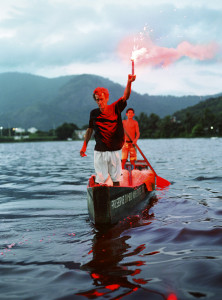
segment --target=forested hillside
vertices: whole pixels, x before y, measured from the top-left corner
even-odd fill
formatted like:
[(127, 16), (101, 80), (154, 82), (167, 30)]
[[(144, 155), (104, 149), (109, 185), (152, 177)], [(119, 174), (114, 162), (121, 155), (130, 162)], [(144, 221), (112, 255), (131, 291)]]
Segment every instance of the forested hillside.
[(211, 98), (201, 102), (198, 104), (183, 110), (177, 112), (172, 116), (167, 116), (161, 119), (160, 117), (155, 114), (148, 116), (144, 113), (142, 113), (136, 118), (139, 123), (142, 138), (162, 138), (185, 137), (203, 137), (222, 136), (222, 97), (220, 96), (215, 98)]
[[(60, 77), (51, 79), (35, 75), (18, 73), (4, 73), (0, 75), (0, 126), (7, 127), (21, 127), (26, 129), (31, 127), (35, 127), (41, 130), (49, 130), (57, 127), (66, 122), (76, 124), (79, 128), (88, 123), (89, 111), (97, 106), (92, 97), (93, 90), (98, 86), (103, 86), (109, 89), (110, 95), (109, 103), (111, 103), (123, 95), (125, 87), (100, 76), (84, 74)], [(128, 103), (128, 107), (134, 107), (137, 116), (142, 112), (150, 115), (152, 112), (162, 118), (168, 115), (172, 115), (177, 111), (194, 105), (203, 100), (207, 99), (207, 95), (203, 97), (195, 96), (186, 96), (182, 97), (155, 95), (141, 94), (134, 92), (132, 87), (131, 96)]]

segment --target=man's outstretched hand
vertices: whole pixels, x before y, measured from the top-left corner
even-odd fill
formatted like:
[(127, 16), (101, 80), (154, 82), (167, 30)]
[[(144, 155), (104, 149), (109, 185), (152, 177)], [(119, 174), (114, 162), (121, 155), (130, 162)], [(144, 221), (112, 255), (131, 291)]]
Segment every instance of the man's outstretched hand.
[(80, 151), (80, 155), (81, 157), (88, 156), (84, 153), (86, 152)]
[(86, 142), (84, 141), (82, 148), (80, 151), (80, 155), (81, 157), (88, 156), (85, 154), (86, 150)]

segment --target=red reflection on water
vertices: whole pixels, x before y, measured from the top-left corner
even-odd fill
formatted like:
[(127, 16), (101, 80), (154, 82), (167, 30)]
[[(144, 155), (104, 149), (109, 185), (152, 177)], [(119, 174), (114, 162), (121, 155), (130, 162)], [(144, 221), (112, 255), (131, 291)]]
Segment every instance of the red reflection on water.
[(97, 279), (100, 277), (99, 274), (93, 273), (91, 274), (92, 278)]
[(158, 251), (154, 251), (152, 252), (151, 252), (145, 255), (153, 255), (161, 253)]
[(140, 269), (136, 269), (132, 274), (129, 275), (134, 276), (136, 276), (134, 275), (140, 274), (141, 270)]
[(135, 279), (135, 278), (132, 280), (136, 283), (141, 284), (145, 284), (150, 280), (145, 280), (141, 278), (139, 279)]
[(151, 222), (143, 222), (144, 227), (145, 225), (149, 225), (153, 223)]
[(143, 245), (139, 245), (135, 250), (128, 254), (128, 256), (133, 256), (140, 253), (141, 252), (146, 248), (145, 244), (141, 244)]
[(138, 290), (140, 286), (136, 281), (134, 282), (128, 278), (130, 275), (134, 276), (142, 271), (138, 267), (144, 265), (144, 262), (140, 261), (136, 261), (124, 264), (121, 263), (124, 257), (128, 257), (141, 252), (146, 246), (143, 244), (128, 252), (131, 247), (127, 242), (130, 236), (120, 236), (121, 231), (113, 229), (108, 231), (104, 234), (97, 233), (93, 240), (93, 249), (92, 253), (93, 255), (91, 260), (80, 268), (88, 272), (93, 280), (94, 288), (88, 289), (75, 295), (87, 297), (89, 299), (94, 299), (102, 295), (102, 297), (113, 297), (113, 299), (120, 299)]
[(106, 288), (113, 291), (114, 290), (118, 289), (120, 286), (119, 284), (114, 284), (110, 285), (107, 285)]
[(172, 293), (172, 294), (169, 295), (167, 299), (168, 300), (177, 300), (177, 296), (176, 295)]
[(68, 233), (69, 236), (75, 236), (77, 234), (73, 233)]
[[(137, 257), (143, 256), (143, 252), (147, 246), (145, 243), (134, 247), (128, 244), (127, 240), (130, 239), (130, 235), (124, 234), (122, 233), (132, 227), (135, 228), (137, 227), (151, 224), (150, 219), (154, 217), (154, 214), (149, 215), (149, 208), (153, 205), (151, 204), (144, 210), (142, 216), (136, 215), (127, 218), (112, 228), (100, 229), (96, 231), (92, 242), (92, 250), (87, 253), (92, 255), (89, 262), (81, 266), (81, 270), (87, 271), (90, 275), (93, 281), (92, 283), (94, 287), (86, 287), (86, 290), (76, 294), (76, 295), (85, 297), (89, 299), (94, 299), (98, 297), (113, 299), (121, 299), (139, 290), (143, 284), (143, 290), (149, 291), (146, 286), (150, 279), (142, 278), (142, 266), (146, 265), (146, 262), (141, 260), (136, 260)], [(150, 292), (160, 294), (154, 290)], [(139, 273), (141, 278), (137, 278)], [(123, 261), (125, 257), (127, 261)]]
[(84, 295), (85, 296), (88, 298), (92, 298), (93, 300), (93, 298), (102, 296), (106, 293), (99, 292), (96, 290), (91, 290), (93, 291), (85, 292)]
[(143, 261), (136, 261), (135, 264), (136, 266), (140, 266), (145, 265), (145, 262)]
[(124, 298), (124, 297), (129, 295), (138, 290), (138, 287), (136, 287), (131, 290), (131, 291), (124, 293), (121, 295), (115, 298), (112, 299), (118, 300)]
[(105, 294), (106, 293), (102, 293), (95, 290), (95, 291), (94, 295), (98, 297), (99, 296), (101, 296)]

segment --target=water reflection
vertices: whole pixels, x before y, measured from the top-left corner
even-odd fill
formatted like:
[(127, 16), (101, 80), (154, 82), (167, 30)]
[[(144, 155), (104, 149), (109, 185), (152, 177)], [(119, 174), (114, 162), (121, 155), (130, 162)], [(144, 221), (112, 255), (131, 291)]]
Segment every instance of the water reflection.
[[(147, 263), (143, 260), (133, 260), (133, 256), (138, 259), (138, 255), (146, 248), (145, 244), (138, 245), (134, 250), (127, 241), (132, 237), (129, 235), (130, 229), (140, 226), (149, 226), (152, 222), (154, 215), (149, 213), (149, 209), (158, 199), (154, 199), (152, 203), (144, 210), (140, 216), (139, 215), (128, 218), (124, 221), (109, 229), (100, 230), (95, 232), (92, 245), (92, 260), (81, 266), (81, 269), (89, 273), (93, 281), (94, 289), (87, 289), (83, 292), (76, 294), (84, 296), (90, 299), (102, 296), (108, 297), (112, 294), (112, 299), (118, 299), (135, 292), (150, 281), (138, 276), (141, 272), (141, 267)], [(161, 295), (161, 298), (165, 297), (158, 292), (145, 289), (149, 293)], [(128, 234), (124, 235), (124, 231), (127, 230)]]
[(136, 271), (128, 269), (128, 266), (120, 262), (128, 255), (134, 255), (132, 254), (127, 254), (130, 249), (130, 247), (127, 241), (131, 236), (119, 236), (118, 230), (112, 230), (105, 233), (96, 233), (93, 240), (93, 247), (92, 249), (93, 257), (91, 261), (81, 267), (81, 269), (89, 272), (93, 280), (93, 283), (96, 288), (91, 290), (88, 290), (77, 295), (83, 295), (89, 298), (93, 296), (100, 296), (118, 292), (119, 297), (121, 292), (121, 296), (126, 293), (123, 289), (127, 289), (127, 294), (132, 292), (138, 289), (139, 285), (128, 280), (128, 276), (131, 275)]

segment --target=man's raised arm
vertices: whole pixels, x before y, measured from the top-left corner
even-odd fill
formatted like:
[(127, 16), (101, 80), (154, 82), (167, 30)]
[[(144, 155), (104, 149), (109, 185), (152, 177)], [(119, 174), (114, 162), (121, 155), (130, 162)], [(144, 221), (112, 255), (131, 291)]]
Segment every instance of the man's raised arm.
[(121, 98), (125, 101), (128, 100), (130, 96), (131, 92), (131, 85), (134, 80), (135, 82), (136, 76), (137, 75), (130, 75), (129, 73), (128, 78), (127, 84), (126, 86), (123, 97)]

